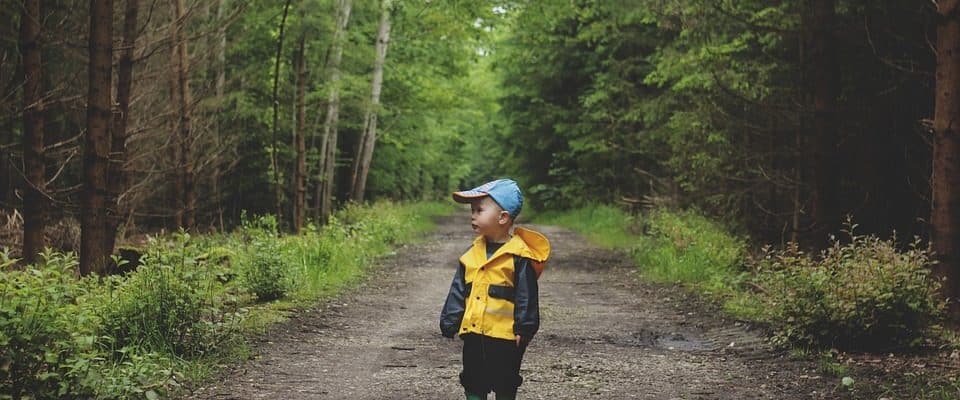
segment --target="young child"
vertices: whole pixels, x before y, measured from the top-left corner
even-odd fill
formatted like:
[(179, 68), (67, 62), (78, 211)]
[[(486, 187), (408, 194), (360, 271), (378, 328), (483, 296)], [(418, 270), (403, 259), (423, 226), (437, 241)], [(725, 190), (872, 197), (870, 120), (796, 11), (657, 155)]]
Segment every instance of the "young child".
[(446, 337), (452, 338), (458, 334), (463, 341), (463, 369), (459, 377), (468, 400), (486, 399), (488, 392), (494, 391), (498, 400), (514, 399), (523, 379), (519, 373), (523, 354), (539, 327), (538, 287), (537, 279), (549, 254), (549, 242), (542, 234), (520, 227), (511, 230), (523, 203), (521, 191), (513, 180), (499, 179), (470, 190), (452, 193), (456, 202), (471, 203), (471, 227), (479, 235), (461, 257), (440, 317), (441, 332)]

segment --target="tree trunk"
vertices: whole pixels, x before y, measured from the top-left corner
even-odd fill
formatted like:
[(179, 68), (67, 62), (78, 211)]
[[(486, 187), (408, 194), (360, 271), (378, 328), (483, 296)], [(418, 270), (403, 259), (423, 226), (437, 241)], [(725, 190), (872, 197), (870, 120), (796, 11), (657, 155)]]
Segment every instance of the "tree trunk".
[(282, 202), (278, 150), (278, 137), (279, 103), (278, 95), (279, 75), (279, 70), (281, 59), (282, 47), (284, 39), (284, 30), (289, 8), (291, 1), (287, 0), (284, 6), (282, 19), (280, 24), (275, 61), (273, 92), (273, 123), (272, 142), (271, 161), (274, 177), (276, 219), (279, 227), (282, 220)]
[(129, 179), (124, 169), (127, 159), (126, 142), (128, 138), (127, 129), (129, 118), (129, 108), (134, 64), (133, 60), (137, 33), (137, 25), (139, 6), (139, 0), (127, 0), (124, 15), (124, 28), (120, 56), (117, 66), (117, 96), (118, 110), (113, 115), (113, 126), (111, 130), (111, 144), (110, 161), (108, 169), (108, 186), (106, 231), (107, 237), (105, 244), (104, 253), (113, 254), (118, 227), (125, 219), (125, 211), (120, 199), (123, 192), (129, 185)]
[(835, 7), (835, 0), (813, 0), (811, 59), (814, 111), (814, 129), (811, 147), (811, 180), (812, 198), (811, 211), (813, 219), (813, 244), (823, 248), (828, 242), (828, 235), (835, 231), (841, 219), (838, 203), (839, 180), (837, 155), (838, 135), (837, 123), (839, 86), (839, 69), (834, 35)]
[(193, 229), (195, 225), (196, 197), (195, 179), (193, 170), (191, 113), (190, 114), (191, 95), (189, 84), (189, 63), (186, 34), (184, 36), (185, 19), (185, 9), (184, 0), (174, 0), (175, 16), (173, 27), (173, 43), (175, 52), (174, 57), (176, 64), (176, 104), (178, 125), (176, 142), (179, 146), (178, 174), (181, 198), (178, 203), (183, 207), (178, 212), (182, 215), (179, 227), (189, 230)]
[(20, 44), (23, 61), (24, 82), (23, 95), (23, 162), (26, 181), (24, 186), (23, 217), (24, 221), (22, 257), (27, 264), (32, 263), (44, 246), (44, 234), (46, 202), (45, 197), (44, 127), (43, 114), (44, 110), (42, 84), (42, 70), (40, 40), (41, 25), (40, 0), (25, 0), (23, 5), (20, 30)]
[(935, 135), (932, 186), (932, 243), (939, 262), (934, 269), (935, 274), (943, 279), (942, 294), (950, 301), (952, 322), (960, 323), (960, 308), (956, 302), (960, 293), (960, 260), (957, 253), (960, 248), (960, 177), (960, 12), (957, 0), (940, 0), (938, 4), (939, 19), (937, 29), (937, 55), (934, 127)]
[(294, 135), (294, 144), (296, 151), (296, 160), (293, 177), (294, 191), (293, 233), (300, 233), (303, 224), (306, 192), (306, 170), (305, 159), (306, 155), (305, 140), (305, 91), (307, 78), (305, 48), (305, 34), (300, 35), (296, 62), (297, 84), (296, 125)]
[(321, 224), (327, 224), (332, 211), (332, 192), (334, 184), (334, 176), (338, 134), (337, 129), (340, 97), (339, 93), (341, 81), (340, 68), (342, 57), (343, 44), (351, 10), (351, 0), (337, 0), (337, 21), (333, 40), (334, 46), (332, 59), (330, 63), (330, 90), (328, 102), (328, 108), (324, 125), (322, 144), (321, 171), (322, 179), (318, 186), (319, 202), (319, 219)]
[[(11, 203), (14, 197), (11, 195), (13, 184), (13, 176), (11, 172), (10, 164), (12, 160), (10, 152), (5, 151), (0, 153), (0, 204), (5, 206)], [(0, 132), (0, 145), (9, 146), (14, 142), (14, 126), (17, 121), (12, 118), (5, 119)]]
[(105, 228), (107, 183), (106, 178), (109, 161), (111, 111), (113, 9), (113, 0), (90, 0), (89, 66), (88, 73), (89, 80), (87, 102), (87, 129), (84, 142), (83, 173), (83, 190), (81, 214), (81, 229), (80, 274), (85, 275), (93, 272), (102, 273), (108, 255), (103, 251), (107, 233)]
[[(221, 113), (224, 99), (225, 75), (226, 53), (226, 23), (223, 21), (227, 0), (217, 0), (217, 20), (219, 24), (217, 52), (215, 91), (218, 106), (216, 131), (215, 136), (216, 146), (219, 150), (223, 145), (221, 120), (222, 122), (222, 117)], [(222, 172), (221, 167), (221, 163), (219, 160), (213, 163), (212, 184), (212, 190), (216, 204), (219, 229), (222, 233), (225, 229), (223, 215), (223, 198), (220, 186), (220, 179)]]
[(389, 41), (390, 29), (390, 6), (391, 0), (383, 0), (376, 47), (376, 56), (371, 85), (371, 101), (365, 117), (364, 132), (362, 136), (354, 162), (351, 193), (352, 200), (363, 203), (366, 183), (376, 141), (376, 133), (381, 91), (383, 79), (383, 69)]

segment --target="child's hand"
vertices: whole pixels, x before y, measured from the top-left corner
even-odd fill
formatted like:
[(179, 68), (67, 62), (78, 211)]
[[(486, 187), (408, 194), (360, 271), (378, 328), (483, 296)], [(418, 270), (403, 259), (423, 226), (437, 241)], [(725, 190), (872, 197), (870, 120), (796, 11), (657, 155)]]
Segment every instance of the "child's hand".
[(519, 335), (515, 335), (515, 340), (518, 347), (522, 346), (521, 345), (521, 344), (526, 345), (530, 342), (530, 339), (525, 338)]

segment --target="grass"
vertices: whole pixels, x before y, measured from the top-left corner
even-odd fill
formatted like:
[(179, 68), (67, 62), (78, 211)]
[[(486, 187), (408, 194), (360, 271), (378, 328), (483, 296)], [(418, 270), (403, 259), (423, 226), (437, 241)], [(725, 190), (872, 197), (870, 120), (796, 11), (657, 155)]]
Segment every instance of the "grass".
[(607, 205), (593, 205), (568, 211), (546, 211), (533, 216), (537, 223), (559, 225), (572, 229), (599, 246), (629, 253), (644, 277), (655, 282), (678, 283), (697, 288), (706, 293), (732, 299), (736, 294), (735, 286), (740, 278), (739, 266), (745, 253), (745, 241), (727, 233), (723, 227), (694, 212), (678, 212), (660, 211), (644, 216), (630, 215), (615, 207)]
[(381, 202), (370, 205), (345, 207), (325, 227), (309, 226), (301, 235), (277, 235), (273, 217), (247, 218), (242, 227), (227, 234), (191, 235), (183, 232), (154, 239), (142, 250), (142, 263), (135, 272), (104, 278), (76, 279), (76, 254), (46, 251), (38, 264), (19, 270), (8, 269), (13, 261), (0, 257), (0, 398), (152, 398), (174, 395), (186, 385), (193, 385), (213, 377), (221, 366), (250, 357), (249, 337), (265, 333), (270, 326), (360, 281), (379, 257), (390, 254), (397, 245), (415, 242), (433, 227), (432, 217), (453, 211), (448, 203), (403, 203)]
[[(930, 295), (936, 289), (925, 278), (930, 266), (930, 252), (918, 243), (905, 251), (892, 241), (853, 234), (854, 225), (850, 222), (848, 242), (834, 243), (828, 252), (810, 255), (794, 248), (768, 249), (753, 255), (747, 253), (747, 239), (730, 234), (727, 228), (693, 211), (659, 210), (641, 215), (631, 215), (613, 206), (593, 205), (575, 210), (542, 212), (532, 218), (538, 223), (564, 226), (579, 233), (596, 245), (629, 253), (644, 278), (655, 282), (678, 283), (721, 305), (725, 313), (738, 319), (764, 323), (775, 330), (774, 342), (788, 347), (814, 362), (819, 373), (837, 380), (837, 394), (844, 398), (911, 398), (936, 400), (960, 398), (960, 380), (953, 371), (913, 370), (902, 366), (876, 375), (863, 366), (839, 361), (830, 346), (847, 343), (836, 338), (852, 337), (845, 327), (857, 332), (877, 332), (878, 344), (894, 340), (893, 335), (883, 335), (886, 326), (900, 326), (898, 332), (906, 336), (895, 343), (925, 343), (929, 341), (944, 343), (946, 349), (959, 348), (957, 338), (939, 332), (936, 323), (940, 308)], [(853, 380), (858, 373), (871, 377)]]
[(546, 211), (535, 214), (533, 218), (536, 223), (563, 226), (571, 229), (586, 237), (592, 242), (603, 247), (624, 250), (634, 246), (637, 237), (631, 234), (631, 228), (638, 226), (639, 221), (637, 217), (629, 215), (615, 207), (607, 205), (594, 205), (567, 211)]

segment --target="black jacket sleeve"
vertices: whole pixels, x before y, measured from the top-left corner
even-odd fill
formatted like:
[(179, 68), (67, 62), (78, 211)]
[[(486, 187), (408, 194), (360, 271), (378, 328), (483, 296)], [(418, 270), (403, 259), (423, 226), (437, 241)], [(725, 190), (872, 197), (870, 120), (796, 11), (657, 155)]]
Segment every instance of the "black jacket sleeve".
[(537, 275), (531, 264), (530, 260), (523, 257), (515, 256), (514, 262), (515, 268), (515, 287), (514, 322), (514, 333), (528, 340), (532, 338), (539, 328), (540, 321), (539, 310), (539, 303)]
[(440, 326), (441, 332), (445, 337), (452, 338), (456, 335), (460, 327), (465, 311), (465, 298), (469, 295), (470, 287), (465, 283), (464, 272), (465, 268), (461, 262), (452, 281), (449, 292), (442, 310), (440, 318)]

